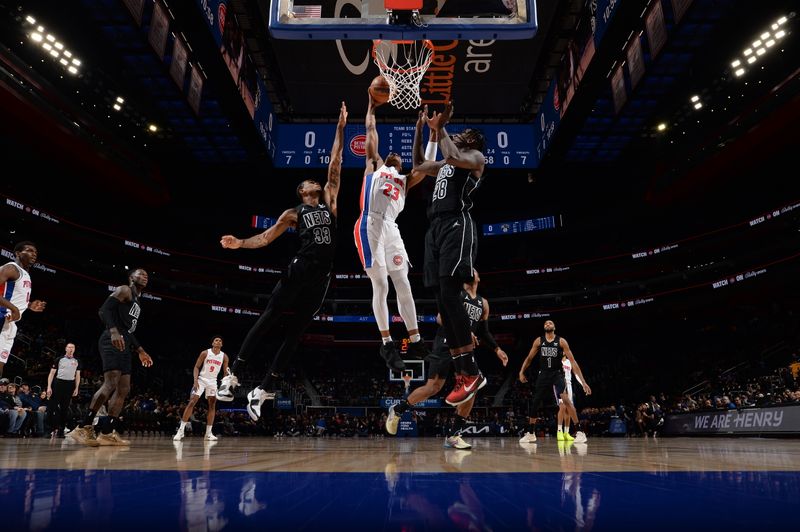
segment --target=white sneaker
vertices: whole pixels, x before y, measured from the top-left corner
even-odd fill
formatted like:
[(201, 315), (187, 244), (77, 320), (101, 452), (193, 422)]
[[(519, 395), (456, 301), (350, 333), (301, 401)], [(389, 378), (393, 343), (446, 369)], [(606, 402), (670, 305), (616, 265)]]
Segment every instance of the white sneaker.
[(467, 449), (471, 449), (472, 446), (464, 441), (459, 434), (454, 436), (447, 437), (444, 442), (444, 448)]
[(537, 439), (535, 435), (535, 434), (527, 432), (526, 432), (524, 436), (519, 440), (519, 443), (536, 443)]
[(205, 440), (210, 441), (216, 441), (219, 439), (212, 433), (207, 433), (204, 438)]
[(400, 417), (396, 415), (395, 410), (395, 405), (392, 405), (389, 409), (388, 416), (385, 423), (385, 427), (387, 432), (392, 435), (396, 435), (397, 433)]
[(587, 442), (587, 438), (584, 432), (580, 431), (577, 431), (574, 439), (574, 443), (585, 443)]
[(217, 399), (224, 402), (231, 402), (234, 398), (234, 390), (239, 384), (238, 378), (233, 374), (230, 368), (228, 368), (228, 373), (222, 380), (219, 388), (217, 392)]
[(181, 430), (179, 430), (173, 438), (173, 441), (181, 441), (184, 437), (184, 432)]
[(248, 403), (247, 406), (247, 411), (250, 417), (253, 421), (257, 421), (261, 416), (261, 409), (265, 400), (267, 400), (269, 394), (260, 387), (255, 387), (247, 396)]

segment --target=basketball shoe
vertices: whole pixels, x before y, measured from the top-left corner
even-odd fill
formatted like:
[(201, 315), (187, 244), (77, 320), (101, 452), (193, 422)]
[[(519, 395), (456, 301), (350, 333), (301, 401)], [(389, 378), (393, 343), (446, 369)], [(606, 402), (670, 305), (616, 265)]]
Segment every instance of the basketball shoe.
[(532, 443), (536, 443), (537, 439), (535, 434), (534, 433), (526, 432), (523, 437), (519, 440), (519, 443), (527, 444)]
[(268, 392), (264, 390), (259, 386), (253, 389), (247, 396), (248, 402), (247, 407), (247, 411), (250, 417), (253, 421), (257, 421), (261, 416), (261, 410), (265, 401), (275, 399), (275, 392)]
[(456, 377), (456, 383), (454, 388), (446, 398), (446, 402), (452, 406), (457, 406), (469, 400), (482, 388), (488, 383), (483, 374), (479, 374), (470, 376), (460, 375)]
[(401, 371), (405, 369), (405, 364), (402, 359), (395, 343), (393, 341), (388, 343), (381, 345), (379, 352), (381, 357), (385, 360), (387, 367), (397, 371)]
[(455, 435), (446, 438), (443, 445), (445, 448), (464, 449), (470, 449), (473, 447), (462, 439), (461, 435)]
[(423, 359), (430, 355), (430, 352), (425, 345), (424, 340), (420, 340), (417, 342), (408, 342), (407, 353), (410, 357), (418, 359)]
[(575, 437), (574, 436), (574, 441), (576, 444), (585, 443), (587, 442), (587, 438), (584, 432), (582, 431), (577, 431)]
[(217, 393), (217, 400), (225, 402), (231, 402), (234, 398), (234, 390), (239, 384), (238, 378), (233, 374), (230, 368), (228, 368), (227, 373), (223, 378)]
[(396, 415), (395, 410), (395, 405), (392, 405), (389, 409), (387, 418), (385, 424), (386, 432), (392, 435), (396, 435), (397, 433), (400, 417)]

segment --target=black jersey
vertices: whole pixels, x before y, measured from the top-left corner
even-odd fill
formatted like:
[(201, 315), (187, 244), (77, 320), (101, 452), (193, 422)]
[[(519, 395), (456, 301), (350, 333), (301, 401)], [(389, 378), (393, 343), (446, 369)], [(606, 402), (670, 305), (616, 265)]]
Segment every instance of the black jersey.
[(332, 213), (327, 205), (320, 203), (315, 207), (306, 204), (302, 204), (296, 207), (297, 215), (297, 229), (301, 244), (297, 256), (305, 258), (322, 263), (332, 263), (336, 242), (336, 220)]
[(483, 298), (477, 293), (475, 298), (471, 298), (469, 294), (466, 291), (462, 290), (461, 295), (462, 301), (468, 316), (470, 325), (470, 329), (473, 333), (476, 332), (477, 324), (482, 320), (484, 308)]
[(470, 196), (479, 185), (479, 179), (473, 176), (471, 170), (459, 168), (445, 163), (440, 169), (437, 175), (428, 214), (430, 218), (463, 212), (468, 213), (474, 204)]
[(120, 334), (128, 333), (133, 334), (136, 330), (140, 315), (141, 309), (138, 296), (132, 288), (131, 291), (131, 301), (121, 301), (115, 307), (115, 311), (112, 317), (114, 326)]
[(540, 340), (540, 371), (557, 372), (563, 372), (562, 358), (564, 350), (560, 345), (560, 338), (557, 334), (552, 342), (548, 342), (545, 336), (542, 336)]

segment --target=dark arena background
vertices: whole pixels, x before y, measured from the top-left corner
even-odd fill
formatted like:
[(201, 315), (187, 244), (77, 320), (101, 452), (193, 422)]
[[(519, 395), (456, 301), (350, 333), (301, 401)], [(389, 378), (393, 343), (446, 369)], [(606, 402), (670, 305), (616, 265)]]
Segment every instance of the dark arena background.
[[(800, 51), (796, 2), (716, 0), (395, 0), (391, 15), (382, 0), (21, 0), (0, 2), (0, 126), (4, 167), (0, 188), (0, 244), (3, 266), (0, 415), (0, 515), (7, 530), (471, 530), (747, 530), (796, 528), (800, 507), (800, 198), (796, 167), (800, 144)], [(466, 374), (450, 369), (441, 391), (409, 407), (408, 394), (426, 383), (431, 365), (415, 355), (392, 288), (389, 294), (390, 332), (411, 382), (387, 368), (373, 310), (373, 288), (359, 258), (352, 228), (362, 216), (368, 86), (380, 72), (370, 52), (376, 41), (431, 41), (431, 62), (392, 70), (432, 113), (454, 102), (449, 134), (479, 127), (485, 137), (483, 175), (472, 195), (476, 261), (490, 334), (509, 359), (505, 367), (482, 332), (473, 354), (485, 382), (466, 417), (445, 401), (452, 388), (467, 390)], [(245, 239), (263, 233), (300, 202), (296, 190), (306, 180), (327, 181), (341, 103), (347, 105), (332, 273), (321, 307), (281, 371), (259, 388), (279, 348), (312, 301), (304, 295), (291, 301), (237, 372), (232, 401), (218, 400), (210, 428), (206, 395), (182, 423), (199, 357), (219, 334), (231, 365), (278, 283), (298, 283), (300, 293), (320, 292), (325, 283), (293, 266), (301, 241), (293, 229), (261, 249), (222, 249), (223, 234)], [(411, 188), (397, 223), (405, 245), (420, 333), (427, 350), (436, 348), (437, 292), (423, 284), (430, 207), (442, 175)], [(139, 268), (149, 275), (133, 315), (136, 338), (154, 363), (148, 368), (133, 351), (128, 397), (119, 371), (103, 372), (109, 323), (98, 315), (103, 304)], [(566, 341), (590, 391), (572, 379), (576, 423), (562, 431), (553, 392), (535, 402), (537, 370), (549, 375), (541, 344), (547, 320)], [(408, 173), (419, 106), (376, 108), (378, 155), (399, 154)], [(404, 411), (388, 434), (391, 406)], [(67, 344), (74, 344), (79, 374), (72, 369)], [(20, 302), (31, 305), (16, 322), (12, 311)], [(95, 398), (113, 384), (118, 395)], [(406, 79), (425, 66), (421, 80)]]

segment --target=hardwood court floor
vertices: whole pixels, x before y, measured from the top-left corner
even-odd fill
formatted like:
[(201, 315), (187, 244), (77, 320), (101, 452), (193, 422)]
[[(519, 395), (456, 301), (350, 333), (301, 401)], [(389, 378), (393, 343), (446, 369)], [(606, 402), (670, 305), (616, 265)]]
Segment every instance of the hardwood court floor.
[(83, 447), (59, 440), (0, 440), (0, 487), (5, 525), (12, 529), (72, 529), (113, 525), (114, 529), (222, 530), (226, 529), (313, 530), (561, 530), (694, 529), (717, 530), (762, 529), (768, 526), (795, 526), (800, 512), (800, 441), (761, 439), (592, 439), (585, 445), (559, 445), (550, 437), (525, 446), (510, 438), (473, 438), (473, 451), (444, 450), (441, 439), (222, 438), (214, 444), (190, 437), (179, 443), (163, 437), (134, 438), (131, 447)]

